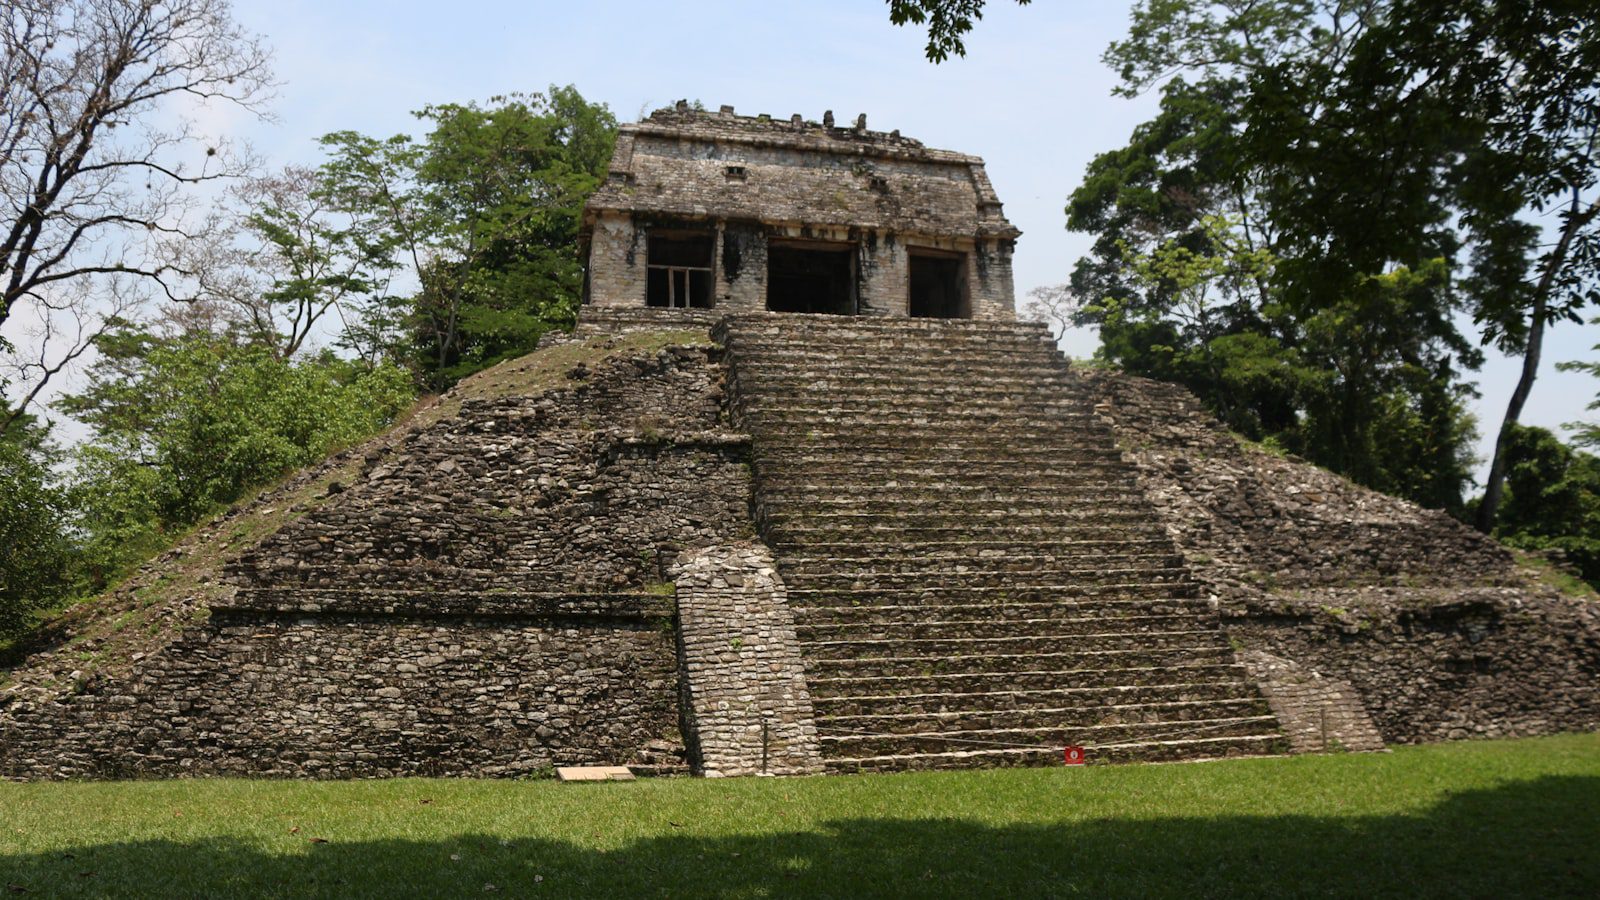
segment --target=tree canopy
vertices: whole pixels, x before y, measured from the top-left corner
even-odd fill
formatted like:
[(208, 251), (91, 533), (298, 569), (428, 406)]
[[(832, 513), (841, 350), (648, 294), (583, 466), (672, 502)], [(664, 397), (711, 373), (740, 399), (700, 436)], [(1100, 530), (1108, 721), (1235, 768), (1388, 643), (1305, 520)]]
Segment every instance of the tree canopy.
[(403, 134), (382, 140), (351, 132), (337, 132), (322, 139), (330, 157), (320, 170), (322, 195), (351, 217), (365, 247), (375, 248), (384, 263), (409, 275), (416, 293), (373, 296), (365, 311), (366, 338), (386, 346), (415, 370), (424, 386), (437, 389), (493, 363), (531, 351), (544, 331), (572, 324), (581, 295), (583, 268), (577, 242), (583, 203), (603, 179), (617, 130), (615, 118), (604, 105), (588, 103), (573, 87), (552, 87), (547, 93), (490, 98), (488, 105), (450, 104), (426, 107), (415, 115), (432, 128), (421, 142)]
[(93, 428), (93, 437), (74, 451), (75, 498), (84, 545), (86, 573), (92, 585), (102, 585), (216, 509), (239, 499), (249, 490), (316, 461), (389, 425), (413, 397), (408, 373), (390, 364), (372, 368), (325, 353), (293, 360), (282, 359), (269, 345), (242, 343), (232, 337), (201, 331), (165, 335), (124, 322), (102, 339), (100, 356), (89, 369), (85, 390), (63, 398), (57, 406)]
[(1517, 426), (1508, 441), (1507, 492), (1495, 532), (1506, 543), (1527, 549), (1559, 552), (1586, 582), (1600, 590), (1600, 457), (1570, 448), (1547, 429)]
[[(1449, 268), (1439, 306), (1464, 308), (1498, 348), (1524, 357), (1524, 365), (1500, 430), (1503, 441), (1520, 416), (1539, 368), (1544, 330), (1555, 321), (1581, 321), (1583, 309), (1600, 301), (1600, 217), (1596, 139), (1600, 121), (1600, 41), (1590, 4), (1569, 0), (1531, 5), (1495, 0), (1229, 0), (1213, 3), (1164, 1), (1136, 4), (1130, 35), (1106, 53), (1130, 94), (1183, 74), (1225, 95), (1237, 125), (1229, 138), (1276, 233), (1281, 290), (1295, 308), (1331, 309), (1365, 277), (1438, 259)], [(1479, 513), (1479, 527), (1489, 529), (1497, 506), (1505, 460), (1496, 458)], [(1548, 212), (1554, 222), (1547, 231), (1539, 219)]]
[[(896, 25), (927, 25), (928, 40), (925, 50), (928, 59), (936, 63), (945, 62), (951, 55), (964, 56), (966, 50), (964, 40), (976, 21), (981, 20), (986, 0), (888, 0), (891, 21)], [(1027, 5), (1032, 0), (1015, 0), (1020, 5)]]
[[(183, 273), (165, 247), (194, 235), (186, 218), (193, 185), (236, 177), (247, 171), (251, 160), (226, 141), (201, 133), (181, 116), (186, 104), (216, 104), (256, 111), (272, 90), (268, 56), (260, 41), (233, 22), (227, 0), (9, 0), (0, 19), (0, 257), (0, 350), (9, 349), (5, 327), (20, 305), (30, 304), (47, 324), (37, 362), (12, 367), (28, 379), (29, 388), (0, 421), (0, 433), (12, 425), (66, 361), (81, 355), (102, 329), (101, 307), (125, 310), (128, 296), (154, 286), (165, 295)], [(56, 328), (54, 319), (65, 311), (76, 327)]]
[[(1595, 153), (1600, 119), (1600, 38), (1590, 2), (1563, 0), (1531, 5), (1500, 0), (1142, 0), (1134, 5), (1128, 34), (1105, 52), (1126, 96), (1161, 90), (1159, 114), (1135, 130), (1127, 146), (1096, 157), (1068, 206), (1069, 227), (1096, 235), (1094, 249), (1071, 276), (1078, 322), (1101, 326), (1102, 354), (1137, 371), (1188, 383), (1236, 428), (1278, 440), (1358, 480), (1435, 505), (1457, 506), (1472, 423), (1464, 416), (1462, 376), (1482, 359), (1453, 324), (1456, 314), (1470, 315), (1485, 341), (1524, 360), (1495, 446), (1510, 438), (1537, 375), (1545, 329), (1600, 303), (1600, 170)], [(962, 52), (961, 38), (982, 14), (982, 0), (891, 1), (894, 22), (928, 24), (930, 59)], [(1493, 523), (1507, 463), (1498, 448), (1477, 519), (1486, 531)]]

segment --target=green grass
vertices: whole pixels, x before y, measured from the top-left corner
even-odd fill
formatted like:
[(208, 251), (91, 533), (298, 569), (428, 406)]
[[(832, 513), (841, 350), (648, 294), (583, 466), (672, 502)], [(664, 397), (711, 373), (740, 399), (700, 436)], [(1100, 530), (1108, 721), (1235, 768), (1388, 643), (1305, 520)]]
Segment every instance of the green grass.
[(793, 779), (659, 780), (604, 784), (416, 780), (320, 783), (207, 780), (138, 783), (0, 784), (0, 882), (39, 896), (665, 896), (684, 897), (1175, 896), (1600, 896), (1600, 734), (1401, 748), (1390, 754), (1259, 759), (1216, 763)]

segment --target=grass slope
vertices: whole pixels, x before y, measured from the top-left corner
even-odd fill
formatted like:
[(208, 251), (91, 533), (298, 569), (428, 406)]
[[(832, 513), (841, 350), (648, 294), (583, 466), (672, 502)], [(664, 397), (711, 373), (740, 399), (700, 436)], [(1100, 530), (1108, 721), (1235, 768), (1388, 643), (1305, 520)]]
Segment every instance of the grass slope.
[[(223, 567), (269, 535), (329, 501), (334, 481), (347, 486), (359, 478), (368, 461), (402, 451), (403, 438), (456, 415), (464, 401), (535, 395), (574, 384), (567, 376), (579, 363), (591, 369), (613, 358), (652, 355), (669, 346), (701, 346), (711, 343), (703, 331), (667, 330), (637, 332), (558, 344), (500, 364), (468, 378), (443, 395), (423, 399), (387, 432), (337, 453), (317, 465), (286, 477), (204, 522), (117, 587), (75, 605), (44, 624), (38, 632), (15, 648), (0, 647), (0, 692), (13, 685), (46, 694), (72, 690), (72, 682), (102, 675), (116, 676), (174, 639), (184, 627), (205, 621), (211, 604), (231, 589), (222, 576)], [(25, 662), (17, 657), (36, 654)]]
[(1011, 770), (801, 779), (659, 780), (597, 785), (420, 780), (314, 783), (217, 780), (149, 783), (0, 784), (0, 883), (41, 896), (643, 896), (684, 897), (1173, 896), (1600, 896), (1600, 734), (1401, 748), (1390, 754), (1256, 759), (1201, 764)]

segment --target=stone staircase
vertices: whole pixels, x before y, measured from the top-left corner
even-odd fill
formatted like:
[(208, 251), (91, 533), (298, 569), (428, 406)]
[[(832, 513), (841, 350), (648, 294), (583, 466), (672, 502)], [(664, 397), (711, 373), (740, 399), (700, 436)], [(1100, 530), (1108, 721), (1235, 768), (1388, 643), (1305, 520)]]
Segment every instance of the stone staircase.
[(1086, 746), (1090, 761), (1186, 759), (1273, 752), (1284, 747), (1278, 723), (1233, 653), (1123, 459), (1041, 324), (767, 314), (730, 316), (716, 330), (726, 348), (734, 423), (752, 436), (755, 518), (787, 585), (826, 767), (838, 772), (1051, 764), (1068, 744)]

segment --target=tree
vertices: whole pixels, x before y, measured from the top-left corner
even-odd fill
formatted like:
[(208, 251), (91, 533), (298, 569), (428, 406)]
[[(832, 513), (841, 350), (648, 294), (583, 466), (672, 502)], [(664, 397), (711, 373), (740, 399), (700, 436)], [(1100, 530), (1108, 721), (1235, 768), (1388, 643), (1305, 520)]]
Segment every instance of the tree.
[(551, 88), (548, 93), (492, 98), (486, 108), (475, 104), (428, 106), (416, 115), (433, 126), (423, 143), (402, 134), (382, 141), (351, 132), (334, 133), (323, 139), (332, 156), (321, 170), (331, 198), (352, 215), (371, 246), (389, 246), (415, 281), (416, 293), (409, 297), (390, 297), (378, 306), (380, 330), (392, 332), (397, 324), (404, 344), (395, 351), (412, 362), (425, 386), (438, 389), (503, 359), (529, 352), (546, 330), (571, 324), (580, 298), (583, 268), (576, 241), (583, 204), (604, 176), (615, 133), (616, 121), (605, 106), (587, 103), (573, 87)]
[(0, 638), (12, 637), (25, 629), (33, 614), (58, 602), (70, 590), (74, 549), (70, 540), (68, 502), (51, 468), (57, 454), (46, 429), (30, 416), (13, 418), (15, 425), (0, 437)]
[(193, 296), (223, 312), (250, 341), (269, 347), (284, 360), (303, 350), (331, 311), (340, 323), (334, 342), (351, 348), (370, 365), (377, 362), (380, 351), (359, 324), (368, 297), (383, 293), (396, 267), (390, 242), (363, 230), (349, 215), (336, 210), (318, 170), (290, 165), (275, 174), (245, 179), (232, 192), (200, 236), (186, 243), (182, 256), (184, 267), (193, 273)]
[[(1565, 423), (1564, 427), (1574, 432), (1573, 441), (1575, 445), (1600, 450), (1600, 423), (1591, 421)], [(1559, 370), (1585, 372), (1595, 377), (1600, 377), (1600, 361), (1568, 361), (1557, 364)], [(1588, 405), (1587, 410), (1600, 410), (1600, 394)], [(1594, 350), (1600, 355), (1600, 345), (1595, 345)], [(1599, 319), (1592, 324), (1600, 324)]]
[(1335, 281), (1304, 285), (1297, 280), (1303, 253), (1285, 234), (1278, 197), (1267, 187), (1273, 172), (1248, 152), (1242, 85), (1221, 79), (1192, 84), (1174, 78), (1164, 85), (1158, 116), (1137, 128), (1126, 147), (1097, 156), (1068, 203), (1068, 227), (1096, 235), (1094, 247), (1073, 269), (1071, 292), (1080, 302), (1074, 321), (1100, 327), (1101, 356), (1137, 374), (1183, 383), (1234, 429), (1254, 439), (1278, 444), (1363, 483), (1440, 508), (1460, 511), (1472, 431), (1455, 365), (1474, 366), (1479, 358), (1451, 322), (1448, 271), (1442, 260), (1414, 253), (1414, 265), (1345, 272)]
[(1507, 543), (1524, 549), (1560, 551), (1588, 583), (1600, 589), (1600, 458), (1568, 447), (1546, 429), (1516, 425), (1507, 444), (1507, 495), (1494, 533)]
[(102, 585), (136, 561), (151, 555), (210, 512), (243, 496), (246, 491), (314, 462), (387, 426), (411, 401), (409, 375), (395, 366), (368, 367), (326, 354), (285, 361), (268, 345), (244, 343), (211, 333), (155, 334), (124, 322), (102, 340), (100, 357), (88, 368), (89, 384), (82, 393), (62, 398), (57, 406), (94, 428), (94, 437), (74, 451), (76, 498), (92, 579)]
[[(935, 63), (945, 62), (952, 54), (959, 56), (965, 56), (964, 36), (971, 31), (974, 22), (981, 19), (985, 0), (888, 0), (891, 22), (898, 26), (909, 24), (928, 26), (929, 39), (926, 48), (927, 59)], [(1015, 0), (1020, 5), (1027, 5), (1031, 0)]]
[[(1392, 0), (1232, 1), (1218, 3), (1168, 2), (1138, 5), (1129, 38), (1107, 52), (1132, 93), (1181, 70), (1240, 86), (1243, 154), (1264, 172), (1261, 188), (1283, 233), (1284, 279), (1292, 301), (1323, 307), (1352, 281), (1395, 265), (1415, 267), (1428, 259), (1469, 259), (1451, 285), (1490, 340), (1525, 362), (1500, 429), (1503, 439), (1516, 423), (1538, 372), (1544, 329), (1559, 319), (1579, 320), (1582, 307), (1600, 301), (1600, 209), (1595, 205), (1597, 117), (1600, 113), (1600, 40), (1588, 4), (1565, 0), (1531, 5), (1500, 0)], [(1496, 459), (1478, 513), (1478, 527), (1489, 530), (1497, 510), (1506, 461)], [(1543, 245), (1536, 215), (1549, 208), (1560, 209), (1551, 242)]]
[[(176, 104), (218, 102), (256, 110), (271, 88), (266, 51), (231, 20), (226, 0), (10, 0), (0, 18), (0, 183), (5, 210), (0, 216), (0, 329), (7, 325), (21, 303), (35, 303), (55, 311), (91, 300), (105, 278), (118, 276), (163, 287), (174, 273), (174, 264), (160, 256), (155, 237), (185, 237), (182, 222), (188, 186), (241, 174), (247, 162), (224, 142), (212, 142), (188, 124), (160, 125)], [(0, 432), (18, 420), (13, 416), (0, 423)]]

